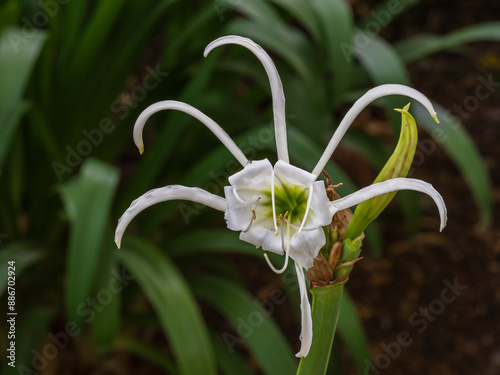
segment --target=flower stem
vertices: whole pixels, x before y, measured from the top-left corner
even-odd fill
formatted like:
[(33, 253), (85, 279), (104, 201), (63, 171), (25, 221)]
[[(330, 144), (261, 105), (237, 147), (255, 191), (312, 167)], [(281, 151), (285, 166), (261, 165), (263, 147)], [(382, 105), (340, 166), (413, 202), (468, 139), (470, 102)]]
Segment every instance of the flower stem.
[(313, 342), (308, 356), (301, 359), (297, 373), (297, 375), (321, 375), (325, 374), (327, 369), (336, 328), (340, 309), (340, 304), (343, 291), (344, 283), (339, 283), (322, 287), (315, 287), (310, 290), (313, 296), (312, 314), (313, 326)]

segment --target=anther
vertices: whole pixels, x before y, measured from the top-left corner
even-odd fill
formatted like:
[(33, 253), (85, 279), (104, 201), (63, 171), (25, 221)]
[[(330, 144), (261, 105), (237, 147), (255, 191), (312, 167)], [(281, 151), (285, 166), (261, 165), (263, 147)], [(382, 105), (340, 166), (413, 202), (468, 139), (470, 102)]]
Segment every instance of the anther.
[(313, 186), (312, 184), (309, 188), (309, 196), (307, 202), (306, 210), (301, 224), (299, 229), (298, 230), (295, 234), (295, 237), (299, 236), (298, 235), (302, 230), (304, 226), (309, 212), (313, 194)]
[[(279, 226), (278, 228), (277, 223), (275, 223), (276, 228), (275, 235), (276, 236), (278, 235), (279, 231)], [(278, 224), (279, 222), (281, 227), (282, 219), (282, 214), (279, 215)]]

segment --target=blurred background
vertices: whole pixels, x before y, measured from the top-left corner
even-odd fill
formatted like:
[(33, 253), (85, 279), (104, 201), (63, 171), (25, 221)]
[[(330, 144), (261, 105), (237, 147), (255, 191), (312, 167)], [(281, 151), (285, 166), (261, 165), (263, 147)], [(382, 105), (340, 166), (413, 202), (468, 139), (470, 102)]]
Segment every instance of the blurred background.
[[(239, 169), (233, 157), (201, 124), (183, 113), (167, 112), (153, 116), (145, 129), (145, 154), (140, 156), (132, 141), (132, 126), (140, 111), (158, 100), (173, 99), (194, 105), (220, 124), (235, 140), (249, 159), (276, 159), (269, 86), (263, 67), (250, 52), (238, 46), (222, 46), (203, 59), (204, 46), (221, 35), (236, 34), (252, 38), (273, 57), (282, 78), (286, 97), (290, 162), (311, 171), (343, 115), (366, 90), (386, 82), (413, 86), (434, 101), (441, 123), (437, 126), (417, 102), (410, 109), (421, 131), (411, 175), (431, 183), (442, 195), (448, 207), (449, 225), (439, 234), (439, 218), (431, 200), (420, 194), (399, 193), (377, 222), (367, 228), (362, 260), (356, 265), (347, 285), (328, 374), (500, 374), (500, 231), (499, 227), (500, 125), (500, 4), (494, 1), (458, 2), (447, 1), (243, 0), (175, 1), (3, 0), (0, 4), (0, 306), (5, 318), (10, 310), (17, 312), (15, 330), (15, 368), (9, 367), (10, 324), (0, 324), (1, 374), (294, 374), (298, 363), (294, 355), (299, 348), (300, 314), (294, 272), (274, 275), (263, 261), (262, 251), (238, 240), (238, 233), (227, 230), (222, 214), (188, 202), (168, 202), (149, 208), (132, 221), (119, 251), (112, 242), (116, 221), (135, 198), (154, 188), (170, 184), (196, 185), (221, 196), (228, 177)], [(364, 110), (350, 129), (326, 169), (342, 196), (371, 183), (390, 155), (399, 135), (400, 117), (392, 110), (408, 104), (407, 98), (387, 97)], [(8, 284), (8, 262), (15, 262), (15, 284)]]

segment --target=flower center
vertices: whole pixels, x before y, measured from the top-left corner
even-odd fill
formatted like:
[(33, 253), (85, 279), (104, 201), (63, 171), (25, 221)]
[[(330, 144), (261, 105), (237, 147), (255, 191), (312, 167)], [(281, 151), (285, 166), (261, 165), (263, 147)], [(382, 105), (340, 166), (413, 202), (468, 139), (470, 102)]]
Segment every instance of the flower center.
[[(309, 189), (302, 186), (283, 183), (276, 178), (276, 182), (274, 188), (275, 211), (277, 219), (280, 215), (284, 216), (288, 211), (288, 221), (293, 224), (299, 226), (303, 219), (306, 213), (309, 194)], [(263, 195), (269, 199), (265, 199), (263, 204), (268, 208), (271, 216), (273, 215), (272, 210), (272, 193), (270, 188), (269, 190), (263, 191)]]

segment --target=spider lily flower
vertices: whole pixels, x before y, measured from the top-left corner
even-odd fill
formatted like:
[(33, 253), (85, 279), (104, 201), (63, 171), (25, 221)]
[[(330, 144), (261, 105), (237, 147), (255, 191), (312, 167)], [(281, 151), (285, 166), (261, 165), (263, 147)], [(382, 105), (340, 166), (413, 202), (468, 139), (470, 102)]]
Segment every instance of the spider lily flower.
[(301, 297), (301, 313), (302, 317), (301, 346), (298, 357), (308, 355), (312, 340), (312, 322), (304, 271), (311, 267), (314, 259), (326, 241), (322, 227), (328, 225), (336, 213), (377, 196), (401, 190), (413, 190), (425, 193), (433, 199), (439, 210), (442, 230), (446, 223), (446, 208), (441, 196), (430, 184), (415, 179), (397, 178), (371, 185), (347, 196), (331, 202), (326, 195), (324, 182), (317, 179), (346, 131), (356, 116), (369, 104), (377, 98), (388, 95), (405, 95), (418, 101), (427, 108), (431, 115), (437, 120), (435, 112), (429, 100), (419, 92), (406, 86), (393, 84), (379, 86), (369, 91), (356, 102), (343, 119), (313, 171), (308, 172), (290, 164), (286, 136), (285, 109), (285, 99), (279, 74), (269, 55), (258, 45), (249, 39), (237, 36), (227, 36), (215, 40), (206, 47), (205, 56), (216, 47), (227, 44), (238, 44), (250, 50), (263, 64), (270, 82), (273, 102), (273, 111), (278, 160), (274, 165), (266, 159), (249, 161), (235, 143), (221, 127), (206, 115), (187, 104), (169, 100), (156, 103), (147, 108), (137, 119), (134, 129), (134, 141), (142, 154), (144, 149), (142, 137), (143, 127), (150, 116), (161, 110), (173, 109), (187, 113), (196, 118), (212, 131), (242, 165), (242, 170), (229, 177), (229, 186), (225, 187), (225, 198), (215, 195), (196, 187), (172, 185), (152, 190), (135, 200), (119, 220), (116, 230), (115, 241), (119, 248), (125, 230), (132, 219), (144, 209), (157, 203), (172, 200), (186, 200), (201, 203), (224, 213), (228, 228), (240, 232), (240, 239), (268, 251), (285, 256), (284, 265), (278, 269), (271, 264), (265, 252), (264, 256), (274, 272), (281, 273), (286, 269), (290, 258), (294, 261)]

